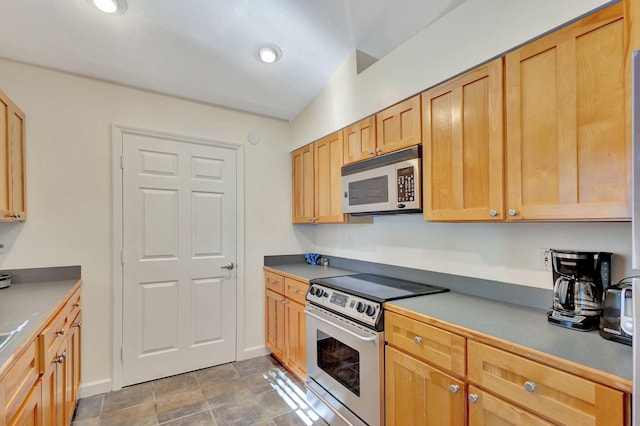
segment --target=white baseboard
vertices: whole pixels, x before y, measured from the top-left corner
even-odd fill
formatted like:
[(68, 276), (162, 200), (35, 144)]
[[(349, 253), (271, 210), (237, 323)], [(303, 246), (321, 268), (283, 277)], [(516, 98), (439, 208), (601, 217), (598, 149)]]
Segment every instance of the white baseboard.
[(105, 393), (111, 392), (112, 388), (112, 380), (109, 378), (86, 383), (82, 382), (79, 391), (79, 398), (85, 398)]
[(248, 348), (244, 349), (244, 351), (239, 354), (238, 361), (245, 360), (258, 357), (263, 356), (270, 354), (270, 351), (263, 345), (259, 346)]

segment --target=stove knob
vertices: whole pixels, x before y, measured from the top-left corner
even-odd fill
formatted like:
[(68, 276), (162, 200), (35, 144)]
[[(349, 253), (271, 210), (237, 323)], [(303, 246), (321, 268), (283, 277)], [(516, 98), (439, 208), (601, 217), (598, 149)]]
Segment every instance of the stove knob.
[(375, 315), (376, 311), (375, 307), (372, 305), (368, 305), (366, 309), (366, 314), (371, 317), (372, 317)]
[(323, 297), (328, 297), (329, 295), (326, 291), (322, 291), (321, 289), (320, 293), (322, 294), (319, 294)]
[(316, 295), (316, 289), (315, 287), (311, 287), (309, 290), (309, 293), (312, 295)]
[(366, 305), (362, 302), (358, 302), (356, 306), (356, 310), (361, 313), (365, 311), (365, 307)]

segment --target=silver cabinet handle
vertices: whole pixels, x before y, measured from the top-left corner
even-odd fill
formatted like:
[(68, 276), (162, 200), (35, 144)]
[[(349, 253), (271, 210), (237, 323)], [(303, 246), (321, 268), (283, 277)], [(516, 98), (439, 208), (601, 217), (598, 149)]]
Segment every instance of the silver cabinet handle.
[(56, 334), (60, 335), (64, 335), (65, 331), (65, 329), (63, 328), (55, 332)]
[(458, 392), (459, 390), (459, 386), (455, 384), (451, 384), (449, 387), (450, 392), (454, 393), (454, 394)]
[(422, 338), (419, 336), (415, 336), (413, 340), (415, 344), (421, 344), (422, 342)]
[(513, 209), (510, 209), (508, 212), (509, 216), (513, 217), (517, 215), (518, 214), (517, 210)]
[(284, 299), (280, 299), (279, 302), (284, 305), (285, 304), (288, 302)]
[(496, 217), (498, 214), (499, 213), (495, 210), (491, 210), (490, 209), (489, 214), (492, 217)]
[(22, 217), (22, 213), (20, 212), (18, 212), (13, 214), (9, 217), (15, 218), (13, 219), (18, 219)]
[(474, 394), (469, 394), (468, 396), (468, 400), (472, 403), (476, 404), (479, 398), (478, 395)]
[(79, 303), (75, 303), (71, 306), (78, 308), (76, 307), (80, 307), (80, 303), (78, 302)]
[(233, 262), (229, 262), (229, 263), (220, 267), (221, 269), (225, 269), (230, 270), (234, 269), (235, 266)]
[(527, 391), (532, 393), (535, 392), (536, 388), (536, 384), (534, 382), (528, 381), (524, 383), (524, 387)]
[(79, 327), (77, 328), (81, 327), (82, 323), (82, 321), (79, 321), (75, 323), (74, 322), (73, 327)]
[(296, 294), (300, 292), (299, 289), (295, 288), (293, 289), (293, 293), (297, 293)]
[(374, 155), (374, 152), (372, 151), (368, 151), (368, 155)]
[(382, 149), (380, 148), (376, 148), (376, 153), (381, 153), (382, 151)]

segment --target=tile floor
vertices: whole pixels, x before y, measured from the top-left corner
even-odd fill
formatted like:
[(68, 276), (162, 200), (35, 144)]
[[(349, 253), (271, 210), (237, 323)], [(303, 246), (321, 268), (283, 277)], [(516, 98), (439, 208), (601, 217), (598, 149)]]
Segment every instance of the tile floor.
[(163, 425), (171, 426), (244, 425), (276, 426), (302, 425), (311, 426), (328, 425), (306, 404), (304, 384), (271, 356), (267, 356), (218, 366), (131, 386), (118, 391), (79, 400), (72, 421), (72, 426), (85, 426), (104, 425), (112, 426)]

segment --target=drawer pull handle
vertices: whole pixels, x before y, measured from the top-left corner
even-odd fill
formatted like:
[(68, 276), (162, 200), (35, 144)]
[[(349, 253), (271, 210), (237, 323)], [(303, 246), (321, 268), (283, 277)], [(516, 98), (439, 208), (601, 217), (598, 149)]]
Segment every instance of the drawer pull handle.
[(75, 303), (71, 306), (78, 308), (76, 307), (80, 307), (80, 303), (78, 301), (77, 303)]
[(79, 327), (77, 328), (81, 327), (82, 323), (82, 321), (79, 321), (75, 323), (74, 322), (73, 327)]
[(468, 396), (468, 400), (472, 403), (476, 404), (479, 398), (478, 395), (474, 394), (469, 394)]
[(415, 344), (421, 344), (422, 342), (422, 338), (419, 336), (415, 336), (414, 339), (413, 338)]
[(454, 394), (458, 392), (459, 390), (459, 386), (455, 384), (451, 384), (449, 387), (450, 392), (454, 393)]
[(498, 212), (497, 211), (492, 209), (492, 210), (489, 211), (489, 215), (492, 217), (496, 217), (498, 214)]
[(297, 293), (295, 294), (299, 293), (299, 289), (295, 288), (293, 289), (293, 293)]
[(56, 334), (60, 335), (64, 335), (65, 333), (65, 329), (63, 328), (61, 329), (57, 331), (56, 330)]
[(527, 391), (532, 393), (535, 392), (536, 388), (536, 384), (534, 382), (528, 381), (524, 383), (524, 387)]

